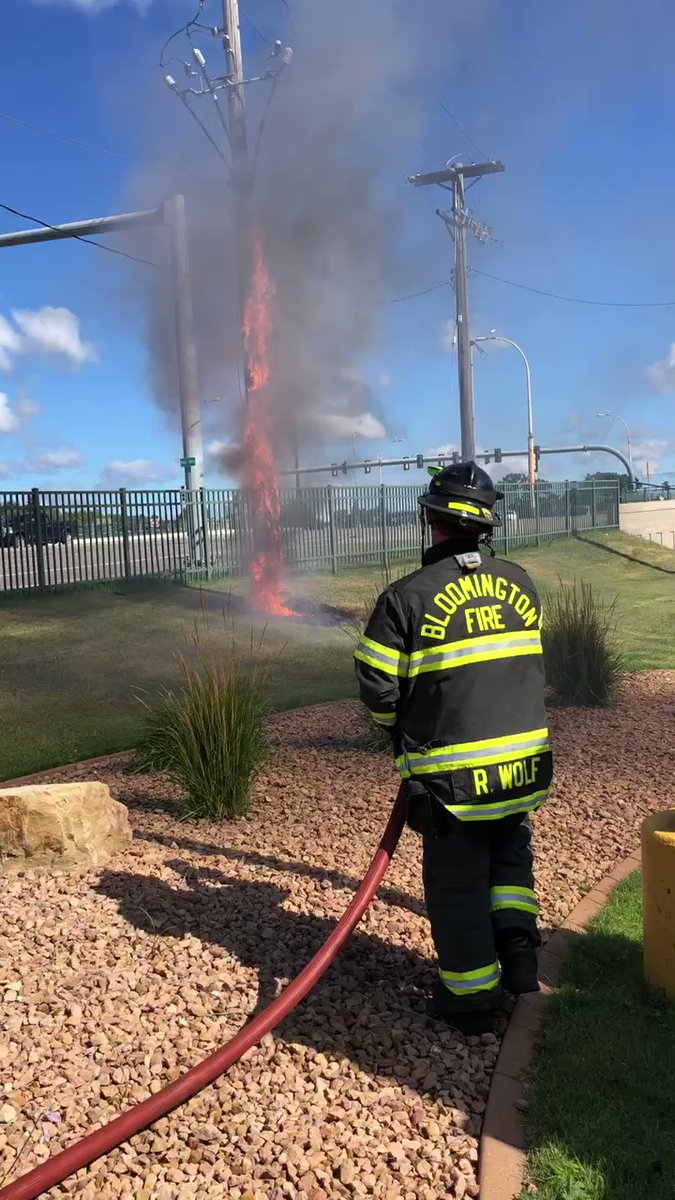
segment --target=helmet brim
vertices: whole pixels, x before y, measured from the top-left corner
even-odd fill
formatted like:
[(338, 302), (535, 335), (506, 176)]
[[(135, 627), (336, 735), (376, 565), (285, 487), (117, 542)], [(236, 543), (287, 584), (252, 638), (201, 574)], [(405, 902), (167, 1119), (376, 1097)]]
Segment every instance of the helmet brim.
[[(500, 517), (496, 512), (488, 510), (485, 506), (480, 506), (490, 516), (479, 513), (471, 513), (449, 508), (449, 500), (440, 496), (425, 494), (419, 497), (418, 502), (427, 513), (446, 522), (456, 524), (458, 528), (468, 530), (472, 528), (491, 529), (501, 526), (502, 522)], [(502, 495), (498, 493), (498, 499)]]

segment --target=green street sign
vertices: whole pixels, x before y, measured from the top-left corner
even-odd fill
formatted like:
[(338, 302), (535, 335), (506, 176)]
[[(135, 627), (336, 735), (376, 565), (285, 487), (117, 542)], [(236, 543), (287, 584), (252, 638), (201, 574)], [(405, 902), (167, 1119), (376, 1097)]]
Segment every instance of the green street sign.
[(196, 457), (188, 457), (186, 458), (180, 458), (180, 466), (184, 468), (196, 466)]

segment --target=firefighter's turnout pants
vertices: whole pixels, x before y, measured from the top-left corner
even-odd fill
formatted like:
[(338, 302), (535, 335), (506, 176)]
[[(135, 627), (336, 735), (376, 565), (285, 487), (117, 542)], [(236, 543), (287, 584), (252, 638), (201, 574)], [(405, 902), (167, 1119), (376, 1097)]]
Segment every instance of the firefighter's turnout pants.
[(454, 820), (445, 836), (424, 838), (424, 892), (441, 979), (446, 991), (447, 1012), (488, 1009), (495, 1006), (501, 994), (498, 949), (500, 931), (518, 928), (528, 933), (536, 946), (540, 942), (536, 922), (538, 906), (533, 887), (531, 833), (528, 817), (517, 815), (493, 822), (465, 822)]

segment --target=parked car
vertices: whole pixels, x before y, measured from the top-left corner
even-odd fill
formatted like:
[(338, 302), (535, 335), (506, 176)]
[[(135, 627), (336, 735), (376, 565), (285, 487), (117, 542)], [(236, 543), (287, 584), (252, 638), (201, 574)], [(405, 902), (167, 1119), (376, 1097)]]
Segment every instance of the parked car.
[(70, 523), (60, 519), (53, 520), (48, 513), (41, 513), (39, 526), (34, 518), (21, 514), (9, 524), (0, 526), (0, 544), (4, 547), (15, 548), (24, 544), (35, 544), (38, 539), (38, 527), (42, 544), (66, 544), (72, 536), (72, 528)]

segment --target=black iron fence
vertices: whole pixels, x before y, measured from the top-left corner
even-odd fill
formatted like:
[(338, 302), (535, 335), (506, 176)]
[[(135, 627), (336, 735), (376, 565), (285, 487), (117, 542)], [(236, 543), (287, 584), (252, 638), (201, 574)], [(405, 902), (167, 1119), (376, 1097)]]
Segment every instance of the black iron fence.
[[(244, 573), (255, 549), (253, 514), (247, 493), (236, 489), (168, 490), (141, 490), (40, 492), (0, 492), (0, 594), (61, 589), (78, 584), (149, 579), (193, 580), (232, 577)], [(418, 498), (421, 488), (415, 485), (331, 486), (285, 489), (279, 493), (284, 554), (291, 570), (338, 570), (376, 562), (385, 567), (397, 560), (413, 560), (419, 552)], [(507, 486), (498, 508), (503, 522), (494, 539), (497, 551), (508, 554), (513, 549), (592, 528), (617, 528), (619, 523), (619, 481)]]

